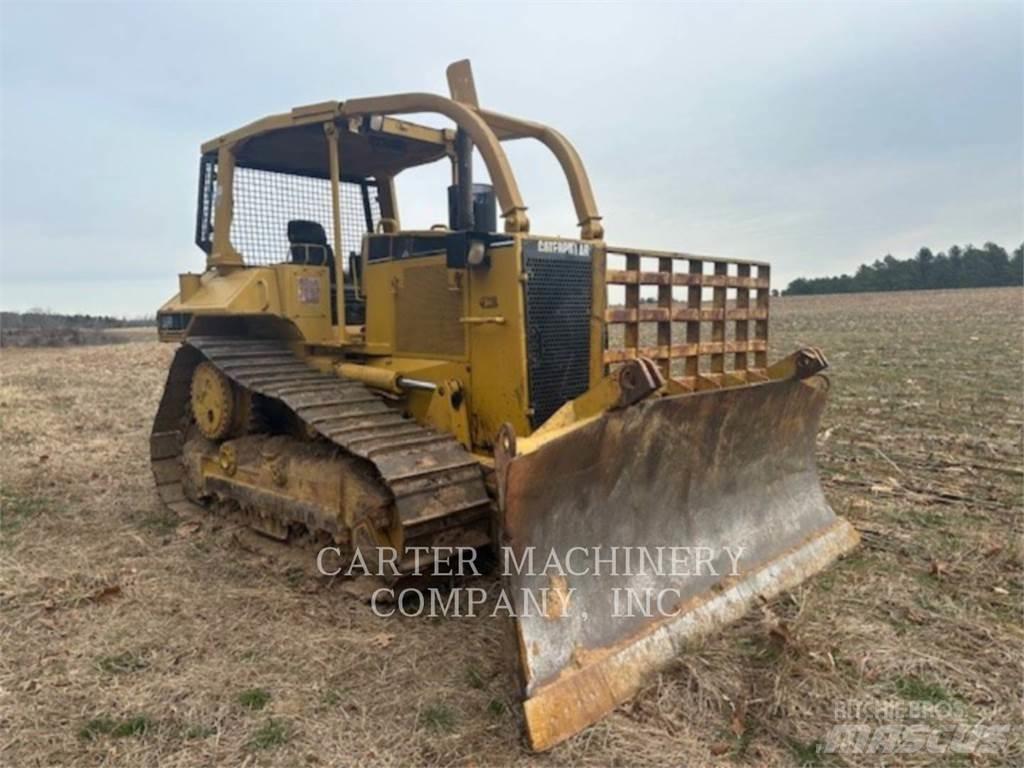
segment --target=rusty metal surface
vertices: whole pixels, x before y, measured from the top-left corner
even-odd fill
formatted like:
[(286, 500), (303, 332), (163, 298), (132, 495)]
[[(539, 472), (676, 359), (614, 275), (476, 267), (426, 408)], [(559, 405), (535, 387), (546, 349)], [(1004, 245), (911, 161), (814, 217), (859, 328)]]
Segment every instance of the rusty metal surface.
[(631, 405), (647, 397), (665, 385), (665, 379), (653, 360), (643, 357), (639, 357), (623, 364), (615, 373), (620, 395), (614, 407), (621, 408)]
[(251, 391), (281, 401), (305, 423), (340, 448), (371, 463), (394, 498), (396, 511), (407, 541), (422, 532), (435, 530), (449, 518), (461, 520), (487, 512), (490, 504), (479, 463), (450, 435), (438, 433), (401, 416), (367, 386), (311, 369), (282, 342), (214, 337), (194, 337), (187, 339), (174, 358), (151, 436), (151, 458), (160, 496), (168, 505), (185, 501), (181, 486), (180, 457), (192, 369), (204, 359), (211, 361), (232, 380)]
[[(767, 595), (805, 579), (855, 543), (857, 534), (829, 508), (821, 489), (815, 464), (815, 437), (827, 396), (823, 378), (810, 377), (648, 400), (604, 416), (509, 462), (505, 473), (504, 543), (519, 560), (533, 547), (535, 563), (543, 564), (552, 551), (563, 565), (574, 548), (574, 570), (557, 585), (546, 573), (511, 574), (506, 583), (519, 617), (518, 632), (525, 684), (527, 725), (534, 748), (543, 750), (596, 720), (637, 690), (647, 674), (672, 657), (683, 639), (738, 617), (757, 594)], [(669, 547), (710, 547), (715, 555), (709, 561), (718, 574), (675, 575), (651, 565), (638, 575), (637, 566), (600, 569), (595, 552), (608, 556), (612, 546), (635, 553)], [(667, 605), (653, 616), (624, 616), (615, 594), (668, 593)], [(535, 595), (546, 589), (569, 593), (567, 608), (558, 615), (537, 615), (525, 601), (526, 590)], [(735, 575), (723, 547), (744, 547)]]
[[(603, 318), (610, 328), (602, 361), (611, 365), (641, 356), (655, 360), (663, 375), (692, 390), (725, 385), (730, 377), (744, 381), (755, 380), (749, 374), (763, 373), (767, 366), (768, 323), (770, 296), (770, 268), (768, 263), (701, 255), (608, 246), (605, 252), (605, 281), (608, 286), (620, 286), (625, 298), (621, 305), (607, 307)], [(645, 286), (657, 291), (656, 304), (642, 300), (641, 289)], [(645, 325), (654, 333), (644, 332)]]

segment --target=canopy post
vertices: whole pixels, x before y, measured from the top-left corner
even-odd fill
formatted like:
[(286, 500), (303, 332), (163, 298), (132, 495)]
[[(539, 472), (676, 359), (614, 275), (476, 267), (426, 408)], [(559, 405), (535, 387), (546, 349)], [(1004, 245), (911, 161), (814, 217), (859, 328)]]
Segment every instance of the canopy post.
[(323, 124), (328, 148), (333, 230), (333, 246), (335, 269), (335, 305), (337, 321), (336, 339), (343, 344), (347, 341), (344, 286), (344, 276), (342, 248), (342, 225), (340, 205), (340, 171), (339, 144), (336, 126), (333, 121)]
[(234, 248), (230, 239), (230, 232), (233, 216), (234, 203), (233, 186), (235, 163), (235, 156), (230, 146), (225, 145), (218, 148), (215, 194), (215, 207), (213, 244), (207, 259), (207, 267), (225, 271), (244, 265), (242, 257)]
[(477, 112), (463, 104), (444, 97), (428, 93), (404, 93), (385, 96), (355, 99), (344, 102), (340, 109), (341, 113), (348, 117), (429, 112), (443, 115), (454, 121), (460, 130), (464, 130), (482, 156), (498, 198), (507, 233), (529, 233), (529, 219), (513, 173), (506, 155), (493, 131)]

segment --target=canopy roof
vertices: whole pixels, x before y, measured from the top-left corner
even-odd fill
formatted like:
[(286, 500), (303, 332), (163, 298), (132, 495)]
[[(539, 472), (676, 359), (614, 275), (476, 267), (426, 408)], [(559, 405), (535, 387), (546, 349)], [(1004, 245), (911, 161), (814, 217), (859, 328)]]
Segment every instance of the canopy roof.
[(566, 177), (583, 239), (603, 239), (603, 228), (586, 171), (574, 147), (560, 133), (544, 125), (492, 112), (479, 107), (468, 60), (453, 63), (447, 70), (452, 98), (416, 92), (320, 103), (294, 109), (289, 113), (267, 117), (203, 145), (203, 153), (232, 148), (236, 165), (329, 179), (329, 156), (319, 134), (327, 128), (338, 135), (341, 178), (393, 176), (406, 168), (426, 164), (446, 156), (454, 157), (454, 131), (430, 128), (392, 117), (398, 115), (430, 113), (447, 117), (464, 131), (483, 160), (495, 191), (507, 232), (529, 232), (527, 211), (501, 141), (529, 138), (540, 141), (555, 155)]
[(389, 117), (346, 117), (340, 114), (344, 105), (338, 101), (296, 108), (289, 113), (267, 117), (203, 144), (202, 153), (214, 152), (224, 145), (233, 148), (238, 166), (323, 178), (329, 178), (329, 164), (324, 123), (333, 122), (338, 136), (341, 173), (346, 178), (392, 176), (404, 169), (433, 162), (452, 153), (453, 132), (428, 127)]

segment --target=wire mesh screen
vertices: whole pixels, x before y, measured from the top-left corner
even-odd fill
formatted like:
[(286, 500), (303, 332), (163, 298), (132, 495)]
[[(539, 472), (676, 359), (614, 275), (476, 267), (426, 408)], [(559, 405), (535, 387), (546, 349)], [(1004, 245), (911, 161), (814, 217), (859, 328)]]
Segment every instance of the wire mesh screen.
[[(264, 265), (288, 261), (290, 256), (287, 226), (290, 220), (306, 220), (318, 222), (324, 229), (328, 242), (333, 244), (333, 226), (330, 183), (325, 179), (236, 166), (234, 174), (234, 209), (230, 233), (231, 244), (242, 256), (247, 265)], [(342, 226), (342, 256), (361, 251), (362, 235), (373, 230), (380, 216), (375, 184), (371, 181), (342, 181), (340, 185), (340, 203)]]
[(606, 281), (609, 287), (606, 320), (608, 329), (604, 361), (612, 365), (640, 355), (656, 360), (664, 375), (694, 389), (706, 385), (719, 386), (761, 379), (767, 364), (769, 293), (769, 268), (768, 264), (686, 254), (607, 248)]
[[(367, 181), (357, 182), (341, 181), (340, 186), (340, 205), (342, 229), (342, 241), (343, 251), (346, 256), (350, 253), (361, 253), (362, 236), (367, 233), (372, 233), (380, 219), (380, 212), (376, 184)], [(333, 240), (329, 233), (328, 239)]]

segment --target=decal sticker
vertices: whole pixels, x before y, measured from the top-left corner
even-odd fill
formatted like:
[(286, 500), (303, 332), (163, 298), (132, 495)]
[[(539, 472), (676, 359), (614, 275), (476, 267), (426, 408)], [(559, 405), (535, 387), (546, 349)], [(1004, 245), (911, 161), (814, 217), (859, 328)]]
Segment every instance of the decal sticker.
[(309, 304), (320, 304), (320, 279), (316, 277), (298, 277), (298, 296), (300, 303)]

